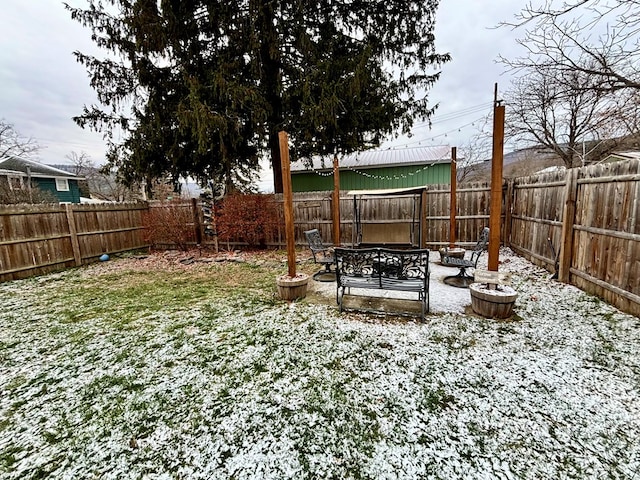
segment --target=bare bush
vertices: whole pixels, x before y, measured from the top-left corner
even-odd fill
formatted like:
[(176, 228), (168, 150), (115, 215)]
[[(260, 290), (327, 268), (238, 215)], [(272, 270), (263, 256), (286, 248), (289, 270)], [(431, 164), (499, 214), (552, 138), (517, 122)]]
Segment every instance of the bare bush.
[(194, 237), (193, 216), (190, 203), (186, 203), (183, 201), (177, 200), (166, 202), (152, 203), (148, 212), (144, 214), (143, 219), (145, 230), (144, 240), (149, 243), (155, 248), (168, 245), (175, 246), (180, 250), (187, 251), (189, 247), (189, 243), (195, 241)]
[(222, 203), (217, 220), (219, 236), (220, 240), (228, 242), (235, 241), (243, 241), (250, 247), (257, 247), (265, 248), (268, 240), (277, 233), (280, 216), (278, 207), (272, 195), (256, 194), (243, 195), (239, 194), (233, 194), (226, 197)]
[(28, 188), (10, 188), (9, 184), (6, 179), (0, 177), (0, 204), (22, 204), (45, 203), (58, 203), (59, 200), (53, 193), (42, 190), (36, 187)]

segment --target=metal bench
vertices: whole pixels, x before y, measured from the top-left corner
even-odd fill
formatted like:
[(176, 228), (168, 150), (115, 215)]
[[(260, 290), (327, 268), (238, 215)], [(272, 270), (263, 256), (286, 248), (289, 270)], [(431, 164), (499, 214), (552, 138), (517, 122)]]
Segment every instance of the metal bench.
[(388, 290), (417, 293), (421, 306), (421, 318), (425, 319), (425, 315), (429, 310), (429, 249), (395, 250), (383, 248), (373, 248), (353, 249), (336, 247), (334, 251), (335, 259), (337, 284), (336, 299), (341, 311), (344, 309), (343, 302), (346, 289), (348, 295), (351, 288), (374, 290)]
[(447, 256), (445, 250), (444, 257), (444, 263), (448, 266), (455, 266), (459, 268), (459, 273), (456, 275), (445, 277), (443, 281), (449, 285), (463, 288), (467, 288), (470, 284), (474, 282), (474, 277), (466, 272), (468, 268), (476, 268), (479, 259), (483, 252), (487, 250), (489, 238), (489, 227), (484, 227), (476, 244), (473, 249), (469, 259)]
[(314, 280), (318, 281), (329, 282), (336, 281), (335, 272), (331, 271), (331, 266), (335, 264), (333, 247), (324, 245), (318, 229), (313, 229), (304, 232), (306, 238), (313, 255), (314, 261), (316, 263), (324, 266), (324, 270), (320, 270), (313, 275)]

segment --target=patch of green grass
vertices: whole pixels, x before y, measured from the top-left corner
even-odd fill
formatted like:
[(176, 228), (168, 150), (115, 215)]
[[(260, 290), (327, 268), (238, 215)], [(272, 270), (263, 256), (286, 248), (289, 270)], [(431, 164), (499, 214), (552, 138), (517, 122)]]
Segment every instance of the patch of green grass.
[(28, 380), (26, 376), (22, 375), (18, 375), (10, 380), (4, 387), (5, 389), (9, 390), (13, 390), (20, 387), (28, 382)]
[(451, 407), (455, 402), (455, 397), (452, 395), (446, 392), (444, 388), (441, 386), (435, 389), (426, 389), (424, 392), (424, 397), (421, 403), (424, 409), (432, 413)]
[(16, 463), (16, 457), (25, 450), (23, 448), (15, 445), (10, 445), (0, 452), (0, 470), (8, 471), (9, 468)]

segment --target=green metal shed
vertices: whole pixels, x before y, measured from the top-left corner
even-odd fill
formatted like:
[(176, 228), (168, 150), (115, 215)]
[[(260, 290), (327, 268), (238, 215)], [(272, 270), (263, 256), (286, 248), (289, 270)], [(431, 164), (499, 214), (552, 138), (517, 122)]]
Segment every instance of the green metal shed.
[[(429, 184), (445, 184), (450, 182), (451, 147), (447, 146), (421, 147), (367, 151), (349, 155), (339, 159), (340, 190), (364, 190), (419, 187)], [(315, 158), (310, 162), (299, 161), (291, 164), (292, 187), (294, 192), (327, 191), (333, 190), (333, 158)]]

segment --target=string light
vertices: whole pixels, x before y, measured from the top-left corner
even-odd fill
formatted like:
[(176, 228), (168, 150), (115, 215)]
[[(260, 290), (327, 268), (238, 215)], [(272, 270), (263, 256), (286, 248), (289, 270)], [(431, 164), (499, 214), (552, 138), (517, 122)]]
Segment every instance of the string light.
[(461, 110), (455, 111), (441, 115), (434, 114), (434, 118), (431, 122), (425, 121), (415, 123), (412, 129), (427, 125), (434, 125), (447, 122), (453, 120), (464, 117), (482, 111), (488, 110), (493, 106), (493, 102), (489, 102), (469, 107)]
[(439, 162), (435, 162), (423, 166), (416, 170), (412, 172), (408, 172), (405, 174), (398, 174), (391, 176), (379, 175), (362, 172), (351, 167), (345, 167), (355, 173), (371, 179), (384, 180), (390, 181), (391, 180), (397, 180), (406, 179), (410, 177), (418, 174), (437, 164)]
[[(391, 180), (397, 180), (406, 179), (413, 176), (418, 174), (439, 163), (440, 162), (435, 161), (428, 165), (424, 165), (420, 167), (414, 171), (403, 174), (397, 174), (392, 176), (384, 175), (378, 175), (360, 171), (353, 167), (349, 166), (343, 167), (349, 170), (367, 178), (390, 181)], [(327, 172), (323, 172), (318, 170), (312, 169), (313, 172), (322, 177), (332, 177), (334, 173), (333, 170)]]
[[(395, 180), (406, 179), (426, 170), (440, 162), (435, 162), (422, 166), (415, 171), (404, 174), (389, 176), (372, 174), (360, 171), (352, 167), (348, 166), (344, 167), (353, 172), (368, 178), (391, 181), (389, 180)], [(454, 128), (438, 135), (431, 136), (428, 140), (432, 142), (439, 138), (448, 138), (448, 134), (455, 132), (460, 132), (465, 128), (471, 126), (475, 126), (475, 123), (482, 120), (486, 117), (484, 116), (475, 119), (463, 125)], [(447, 120), (459, 117), (486, 108), (487, 104), (482, 104), (477, 106), (457, 112), (453, 112)], [(420, 147), (425, 140), (416, 140), (405, 144), (388, 147), (384, 150), (391, 151), (404, 150), (410, 148), (418, 148), (409, 146), (418, 144)], [(311, 171), (322, 177), (332, 177), (334, 174), (333, 169), (323, 171), (327, 169), (316, 169), (312, 167)], [(358, 162), (360, 153), (358, 151), (355, 162)], [(491, 102), (489, 105), (494, 105)]]

